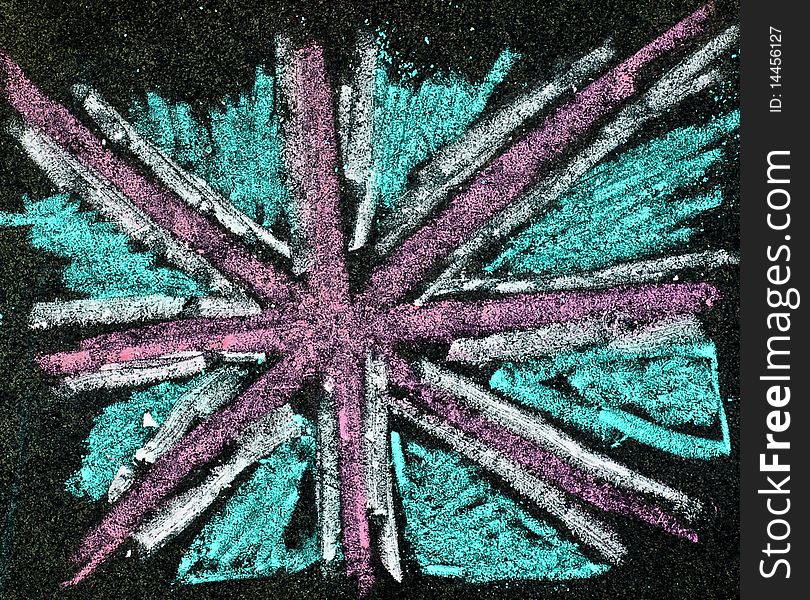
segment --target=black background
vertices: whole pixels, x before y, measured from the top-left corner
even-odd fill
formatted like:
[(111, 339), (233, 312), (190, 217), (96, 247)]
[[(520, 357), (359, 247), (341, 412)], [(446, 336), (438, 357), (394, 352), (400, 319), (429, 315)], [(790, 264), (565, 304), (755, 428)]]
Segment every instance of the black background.
[[(83, 117), (70, 95), (70, 86), (79, 80), (91, 83), (116, 106), (127, 107), (134, 98), (156, 88), (166, 98), (190, 102), (201, 118), (223, 96), (237, 94), (252, 83), (256, 64), (272, 64), (275, 31), (312, 35), (324, 44), (331, 76), (337, 79), (345, 71), (355, 29), (365, 23), (388, 30), (392, 50), (399, 50), (425, 74), (444, 67), (480, 79), (505, 46), (524, 54), (514, 79), (541, 79), (557, 61), (577, 56), (612, 37), (620, 57), (627, 56), (699, 6), (700, 2), (557, 1), (532, 3), (515, 1), (485, 2), (229, 2), (47, 2), (1, 0), (0, 5), (0, 45), (42, 90)], [(171, 583), (180, 555), (190, 538), (185, 535), (146, 562), (115, 557), (84, 583), (62, 591), (57, 585), (72, 572), (67, 559), (82, 533), (98, 521), (105, 507), (76, 499), (64, 491), (64, 481), (78, 467), (93, 417), (112, 395), (83, 395), (67, 401), (55, 397), (31, 360), (38, 349), (71, 343), (73, 333), (32, 334), (25, 325), (32, 302), (70, 296), (60, 283), (61, 260), (29, 247), (22, 229), (0, 231), (0, 394), (0, 504), (6, 516), (0, 546), (1, 598), (282, 598), (337, 597), (346, 591), (345, 581), (323, 581), (316, 570), (267, 580), (183, 587)], [(628, 522), (614, 522), (632, 550), (626, 563), (602, 578), (580, 582), (472, 586), (409, 574), (404, 584), (385, 583), (374, 594), (392, 598), (510, 597), (547, 598), (728, 599), (738, 597), (738, 403), (727, 404), (733, 441), (731, 457), (699, 464), (623, 448), (617, 457), (712, 503), (716, 510), (701, 526), (702, 543), (694, 545)], [(725, 269), (692, 276), (718, 283), (726, 299), (706, 317), (706, 325), (719, 346), (722, 396), (738, 398), (737, 271)], [(0, 210), (20, 210), (22, 193), (41, 198), (52, 191), (48, 182), (8, 136), (0, 134)], [(737, 248), (737, 169), (734, 160), (718, 174), (733, 201), (701, 220), (704, 233), (691, 243), (694, 248)], [(717, 108), (704, 93), (651, 126), (637, 142), (682, 124), (703, 120)], [(736, 3), (719, 2), (713, 31), (738, 21)], [(492, 100), (511, 93), (507, 83)], [(11, 111), (3, 104), (0, 119), (5, 120)]]

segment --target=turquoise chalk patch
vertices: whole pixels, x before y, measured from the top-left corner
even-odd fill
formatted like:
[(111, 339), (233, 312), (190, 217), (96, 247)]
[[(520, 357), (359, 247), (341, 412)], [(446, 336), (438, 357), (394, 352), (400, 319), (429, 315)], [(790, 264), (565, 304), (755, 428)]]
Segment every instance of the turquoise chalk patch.
[(289, 205), (289, 195), (284, 181), (283, 146), (278, 115), (275, 109), (275, 79), (257, 67), (253, 88), (247, 93), (240, 94), (236, 100), (224, 99), (221, 108), (211, 111), (208, 117), (209, 127), (194, 118), (190, 106), (185, 103), (171, 103), (155, 93), (148, 93), (145, 102), (135, 102), (129, 111), (135, 129), (156, 144), (182, 166), (206, 181), (214, 189), (230, 200), (234, 206), (262, 225), (270, 228)]
[(88, 450), (82, 461), (82, 466), (66, 483), (66, 489), (73, 495), (98, 500), (106, 496), (109, 486), (120, 467), (133, 465), (135, 453), (155, 431), (154, 427), (143, 427), (144, 414), (148, 412), (158, 426), (164, 421), (175, 402), (194, 385), (194, 380), (185, 383), (165, 382), (141, 391), (132, 393), (129, 399), (109, 405), (94, 420), (94, 424), (85, 443)]
[(55, 195), (44, 199), (35, 201), (24, 198), (25, 213), (0, 213), (0, 227), (30, 226), (29, 238), (35, 247), (68, 259), (72, 262), (65, 270), (63, 277), (67, 287), (95, 299), (138, 296), (156, 294), (180, 297), (204, 296), (206, 289), (182, 271), (155, 266), (155, 258), (151, 253), (134, 251), (128, 238), (117, 230), (113, 224), (98, 220), (97, 212), (80, 211), (78, 202), (70, 200), (67, 195)]
[[(666, 345), (642, 351), (625, 351), (603, 345), (584, 350), (561, 353), (553, 357), (532, 359), (523, 363), (504, 363), (491, 377), (489, 386), (526, 406), (544, 412), (565, 423), (587, 432), (608, 443), (614, 443), (629, 438), (679, 456), (706, 459), (728, 454), (730, 449), (725, 412), (719, 391), (716, 351), (712, 342), (703, 342)], [(685, 429), (706, 431), (706, 437), (698, 437), (678, 430)], [(566, 390), (552, 383), (561, 377), (570, 385)]]
[(512, 580), (560, 580), (592, 577), (606, 572), (610, 566), (592, 562), (584, 555), (577, 544), (562, 539), (551, 525), (532, 516), (515, 502), (493, 488), (484, 478), (480, 470), (454, 453), (408, 441), (404, 444), (398, 432), (391, 432), (392, 457), (404, 513), (405, 528), (404, 532), (417, 564), (423, 573), (434, 576), (458, 578), (476, 583)]
[(616, 159), (593, 168), (567, 193), (560, 198), (533, 224), (510, 240), (501, 254), (485, 268), (489, 271), (503, 270), (510, 273), (557, 274), (597, 269), (620, 262), (649, 256), (684, 246), (696, 230), (687, 223), (697, 216), (721, 205), (725, 199), (720, 188), (698, 195), (684, 195), (681, 190), (708, 182), (708, 172), (727, 156), (721, 145), (739, 127), (739, 112), (735, 111), (704, 124), (681, 128), (624, 153)]
[(442, 146), (456, 139), (483, 110), (494, 89), (506, 76), (517, 58), (517, 54), (504, 50), (482, 82), (470, 83), (457, 74), (442, 74), (431, 77), (418, 84), (395, 81), (385, 66), (377, 69), (374, 93), (374, 118), (372, 154), (376, 196), (380, 205), (389, 211), (396, 210), (400, 196), (404, 193), (408, 176), (415, 167)]
[(249, 480), (239, 486), (220, 512), (212, 517), (192, 542), (180, 563), (177, 575), (178, 581), (191, 584), (269, 576), (281, 571), (294, 572), (302, 570), (315, 563), (320, 557), (317, 536), (314, 525), (312, 531), (299, 536), (294, 548), (289, 545), (284, 536), (301, 494), (300, 486), (305, 471), (312, 468), (315, 452), (315, 442), (311, 434), (282, 445), (261, 462)]

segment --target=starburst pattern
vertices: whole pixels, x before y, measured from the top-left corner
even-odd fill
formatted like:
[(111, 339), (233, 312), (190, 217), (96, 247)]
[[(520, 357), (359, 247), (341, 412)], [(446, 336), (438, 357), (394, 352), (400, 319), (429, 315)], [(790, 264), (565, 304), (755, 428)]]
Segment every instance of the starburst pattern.
[[(34, 327), (116, 323), (117, 330), (80, 341), (78, 348), (38, 356), (40, 367), (69, 391), (141, 385), (206, 373), (136, 456), (150, 467), (137, 477), (129, 468), (119, 471), (109, 493), (114, 502), (101, 523), (85, 536), (74, 556), (79, 571), (68, 583), (79, 584), (132, 537), (152, 551), (190, 525), (242, 471), (305, 430), (289, 404), (299, 389), (315, 381), (321, 390), (316, 425), (319, 552), (325, 564), (340, 560), (365, 593), (383, 568), (397, 581), (403, 576), (394, 506), (389, 418), (393, 413), (490, 472), (551, 517), (608, 563), (619, 564), (627, 550), (617, 532), (597, 515), (599, 510), (633, 518), (694, 542), (699, 536), (691, 524), (702, 503), (588, 448), (536, 413), (501, 397), (450, 368), (451, 361), (473, 365), (536, 355), (553, 355), (602, 341), (617, 342), (648, 357), (650, 340), (695, 341), (700, 335), (693, 315), (712, 306), (720, 296), (709, 283), (659, 283), (679, 268), (723, 265), (735, 260), (729, 253), (710, 251), (604, 267), (593, 259), (586, 273), (554, 279), (498, 279), (470, 275), (471, 256), (504, 240), (648, 122), (719, 79), (711, 64), (735, 42), (736, 30), (727, 30), (699, 47), (645, 91), (639, 89), (649, 65), (690, 44), (707, 32), (711, 9), (705, 6), (588, 84), (589, 75), (611, 62), (611, 50), (603, 46), (575, 63), (566, 74), (477, 123), (419, 170), (398, 211), (380, 225), (371, 188), (369, 115), (376, 46), (361, 33), (356, 79), (334, 98), (321, 49), (315, 42), (298, 46), (281, 39), (278, 52), (284, 158), (291, 209), (289, 242), (255, 222), (145, 139), (93, 90), (77, 85), (75, 92), (106, 137), (127, 149), (153, 172), (154, 180), (122, 158), (64, 108), (45, 97), (9, 58), (0, 56), (6, 98), (22, 117), (10, 130), (60, 188), (83, 195), (106, 218), (214, 291), (211, 295), (183, 299), (149, 298), (86, 300), (38, 304), (31, 319)], [(706, 458), (727, 451), (728, 431), (721, 441), (671, 434)], [(379, 259), (365, 280), (350, 271), (349, 251), (371, 252)], [(611, 424), (625, 433), (644, 426), (640, 417), (613, 410)], [(596, 141), (561, 167), (555, 166), (586, 133)], [(179, 487), (199, 469), (210, 469), (206, 481), (178, 496)], [(514, 143), (513, 132), (538, 113), (546, 116)], [(258, 363), (263, 369), (245, 389), (246, 365)], [(442, 362), (426, 359), (428, 348), (445, 350)], [(342, 220), (350, 213), (357, 216), (351, 236)], [(357, 209), (345, 209), (346, 197), (357, 199)], [(558, 100), (573, 85), (576, 92), (567, 100)]]

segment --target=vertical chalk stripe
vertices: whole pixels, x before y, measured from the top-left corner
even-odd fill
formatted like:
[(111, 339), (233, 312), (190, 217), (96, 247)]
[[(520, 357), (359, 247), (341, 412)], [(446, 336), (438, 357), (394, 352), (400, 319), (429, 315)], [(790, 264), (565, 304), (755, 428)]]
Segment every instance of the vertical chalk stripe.
[(319, 403), (316, 429), (317, 445), (317, 459), (316, 498), (320, 536), (321, 555), (325, 563), (331, 563), (336, 558), (340, 539), (340, 489), (338, 435), (334, 397), (334, 387), (330, 381), (324, 387)]
[(364, 466), (363, 419), (363, 361), (360, 356), (346, 352), (336, 352), (327, 368), (329, 386), (333, 387), (337, 414), (341, 502), (342, 542), (347, 575), (357, 578), (361, 594), (368, 591), (375, 578), (371, 558), (370, 527), (368, 516)]
[(354, 72), (349, 119), (343, 134), (347, 138), (344, 165), (345, 178), (355, 186), (359, 201), (353, 233), (349, 247), (350, 251), (359, 249), (367, 243), (376, 211), (376, 197), (374, 189), (374, 174), (372, 166), (372, 143), (374, 104), (374, 88), (377, 64), (377, 46), (370, 32), (361, 30), (358, 34), (357, 51), (358, 64)]
[(284, 156), (294, 215), (291, 226), (293, 267), (299, 272), (307, 271), (309, 287), (324, 306), (348, 300), (348, 275), (345, 260), (345, 246), (342, 228), (341, 201), (337, 170), (337, 143), (332, 92), (327, 77), (325, 61), (321, 47), (314, 43), (292, 50), (286, 40), (279, 40), (279, 64), (280, 98), (285, 104), (281, 126), (285, 136)]
[(370, 351), (367, 355), (365, 367), (365, 379), (364, 450), (365, 479), (369, 507), (373, 515), (382, 522), (378, 542), (382, 564), (395, 580), (401, 581), (403, 575), (400, 560), (398, 537), (393, 505), (393, 487), (389, 452), (388, 433), (387, 375), (384, 362)]

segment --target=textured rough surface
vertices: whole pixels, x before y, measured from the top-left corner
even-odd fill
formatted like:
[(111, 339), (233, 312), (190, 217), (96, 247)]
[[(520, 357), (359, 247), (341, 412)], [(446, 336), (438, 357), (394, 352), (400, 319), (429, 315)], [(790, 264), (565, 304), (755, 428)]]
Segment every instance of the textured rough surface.
[[(4, 129), (0, 137), (0, 392), (0, 596), (11, 598), (355, 598), (359, 590), (381, 598), (729, 598), (737, 582), (737, 269), (732, 265), (677, 269), (637, 285), (493, 299), (462, 295), (410, 304), (453, 247), (504, 204), (569, 159), (599, 128), (689, 52), (737, 20), (734, 2), (701, 9), (701, 3), (575, 2), (298, 2), (164, 3), (147, 9), (134, 3), (63, 2), (52, 6), (12, 0), (0, 6), (0, 118), (27, 118), (130, 194), (158, 223), (261, 302), (262, 315), (200, 319), (192, 300), (176, 322), (34, 331), (27, 326), (33, 302), (157, 294), (190, 298), (210, 295), (210, 284), (130, 240), (91, 210), (81, 193), (59, 194)], [(369, 511), (363, 491), (363, 366), (368, 349), (387, 365), (425, 355), (442, 362), (454, 339), (594, 319), (617, 335), (658, 319), (699, 314), (703, 338), (640, 348), (606, 341), (546, 357), (458, 370), (524, 410), (534, 411), (589, 447), (706, 503), (712, 513), (681, 529), (671, 506), (653, 504), (647, 522), (625, 519), (619, 531), (629, 553), (615, 566), (499, 478), (401, 417), (390, 417), (389, 471), (378, 474), (391, 488), (403, 582), (378, 557), (384, 514)], [(720, 80), (648, 123), (501, 246), (476, 256), (465, 275), (527, 278), (577, 273), (645, 258), (737, 248), (735, 50), (717, 60)], [(559, 73), (612, 37), (614, 59), (518, 129), (483, 171), (453, 190), (438, 210), (458, 205), (414, 238), (394, 267), (379, 269), (373, 245), (421, 166), (483, 115)], [(109, 506), (106, 487), (194, 380), (70, 395), (58, 393), (59, 377), (197, 350), (210, 359), (248, 361), (245, 394), (210, 418), (193, 422), (188, 436), (118, 502)], [(292, 261), (243, 245), (154, 184), (151, 172), (99, 132), (70, 92), (76, 82), (92, 85), (151, 141), (294, 249)], [(253, 424), (285, 401), (304, 419), (304, 435), (253, 464), (179, 538), (146, 559), (126, 540), (141, 518), (161, 509), (163, 498), (194, 487), (253, 433)], [(374, 79), (372, 165), (379, 222), (366, 247), (347, 252), (357, 201), (341, 160), (340, 93), (357, 67), (352, 47), (357, 28), (374, 33), (382, 48)], [(319, 481), (325, 463), (315, 420), (324, 395), (334, 403), (340, 546), (334, 563), (324, 562), (318, 536)], [(496, 452), (551, 480), (570, 466), (490, 426), (466, 429)], [(572, 498), (601, 520), (606, 499), (631, 498), (625, 491), (578, 475), (566, 484)], [(482, 422), (457, 398), (420, 411), (459, 426)], [(285, 41), (307, 64), (292, 73), (274, 70)], [(74, 550), (98, 570), (77, 586), (59, 587), (76, 574)], [(31, 101), (21, 73), (53, 101)], [(390, 392), (411, 400), (419, 395), (394, 381)], [(276, 357), (300, 349), (279, 366)]]

